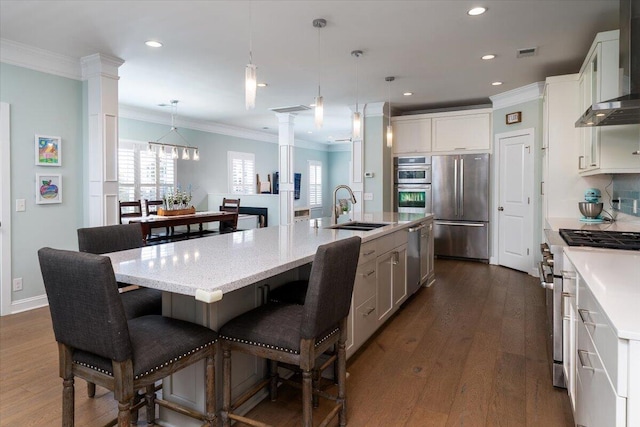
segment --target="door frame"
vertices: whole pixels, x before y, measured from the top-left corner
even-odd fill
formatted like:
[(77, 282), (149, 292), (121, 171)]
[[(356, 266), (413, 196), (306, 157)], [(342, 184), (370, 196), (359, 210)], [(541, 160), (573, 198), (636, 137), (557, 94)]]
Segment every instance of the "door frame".
[(529, 238), (531, 247), (529, 255), (531, 260), (529, 269), (526, 273), (530, 275), (537, 276), (537, 270), (534, 264), (536, 252), (533, 247), (534, 241), (537, 201), (535, 194), (535, 152), (536, 147), (535, 142), (535, 128), (527, 128), (514, 131), (499, 133), (494, 135), (494, 166), (495, 174), (493, 194), (493, 207), (490, 217), (490, 222), (494, 225), (492, 235), (492, 255), (491, 264), (499, 265), (499, 254), (500, 249), (499, 238), (500, 216), (497, 209), (500, 203), (500, 194), (501, 184), (499, 179), (500, 175), (500, 165), (501, 151), (500, 140), (507, 138), (511, 138), (521, 136), (525, 136), (529, 138), (530, 148), (532, 155), (528, 157), (528, 166), (532, 175), (529, 181), (529, 192), (531, 199), (529, 206), (530, 223), (531, 231)]
[(10, 106), (8, 103), (0, 102), (0, 219), (2, 222), (0, 229), (0, 316), (11, 314), (11, 246), (11, 189), (10, 180), (11, 176), (10, 165)]

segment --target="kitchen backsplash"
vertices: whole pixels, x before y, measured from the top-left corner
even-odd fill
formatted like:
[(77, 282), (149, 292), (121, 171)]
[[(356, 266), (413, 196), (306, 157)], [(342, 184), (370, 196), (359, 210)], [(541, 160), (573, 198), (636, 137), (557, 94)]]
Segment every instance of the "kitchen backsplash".
[[(613, 176), (613, 200), (619, 200), (619, 203), (614, 203), (614, 209), (629, 215), (640, 217), (640, 174), (617, 174)], [(633, 212), (634, 201), (636, 205), (636, 213)]]

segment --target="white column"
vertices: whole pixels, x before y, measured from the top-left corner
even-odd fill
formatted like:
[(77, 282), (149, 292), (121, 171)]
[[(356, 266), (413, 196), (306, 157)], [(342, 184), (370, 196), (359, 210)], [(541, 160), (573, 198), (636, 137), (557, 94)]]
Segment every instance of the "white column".
[(95, 54), (81, 58), (83, 80), (87, 81), (87, 117), (88, 121), (87, 148), (83, 163), (86, 167), (85, 178), (88, 178), (88, 185), (83, 192), (88, 196), (85, 201), (85, 223), (91, 226), (111, 225), (119, 223), (118, 193), (118, 68), (125, 62), (121, 59), (102, 54)]
[[(363, 179), (364, 173), (364, 148), (365, 128), (364, 124), (366, 119), (364, 114), (362, 114), (366, 104), (363, 104), (360, 111), (361, 113), (361, 120), (360, 139), (352, 138), (351, 147), (351, 163), (350, 180), (349, 184), (355, 196), (357, 203), (353, 205), (351, 215), (353, 220), (363, 220), (363, 209), (364, 183)], [(355, 104), (350, 107), (353, 113), (356, 111)]]
[(294, 211), (293, 207), (294, 197), (294, 183), (293, 179), (294, 169), (294, 124), (295, 114), (289, 113), (276, 113), (279, 123), (279, 199), (280, 225), (287, 225), (293, 223), (293, 219)]

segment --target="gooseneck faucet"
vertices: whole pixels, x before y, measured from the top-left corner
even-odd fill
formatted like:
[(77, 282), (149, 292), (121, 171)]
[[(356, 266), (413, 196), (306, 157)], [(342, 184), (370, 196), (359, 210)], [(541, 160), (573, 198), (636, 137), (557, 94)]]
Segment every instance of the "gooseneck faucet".
[(337, 221), (341, 211), (339, 203), (337, 201), (337, 194), (338, 190), (344, 188), (349, 192), (351, 201), (353, 204), (357, 203), (356, 199), (352, 190), (349, 186), (345, 185), (339, 185), (334, 189), (333, 198), (333, 225), (337, 224)]

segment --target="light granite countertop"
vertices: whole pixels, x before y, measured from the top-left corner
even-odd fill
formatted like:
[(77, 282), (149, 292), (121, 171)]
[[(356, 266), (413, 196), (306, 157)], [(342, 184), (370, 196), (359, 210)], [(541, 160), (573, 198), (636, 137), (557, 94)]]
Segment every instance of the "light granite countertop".
[(328, 229), (331, 223), (329, 218), (297, 222), (287, 226), (274, 226), (186, 240), (107, 254), (111, 258), (116, 278), (119, 282), (136, 284), (169, 292), (193, 296), (202, 301), (211, 302), (220, 299), (222, 295), (311, 262), (318, 246), (353, 236), (360, 236), (364, 242), (378, 238), (400, 229), (412, 226), (433, 216), (430, 214), (373, 213), (363, 215), (363, 222), (381, 222), (389, 224), (371, 231), (357, 231)]
[(613, 326), (619, 338), (634, 340), (640, 340), (640, 316), (638, 312), (638, 304), (640, 300), (640, 251), (617, 250), (577, 247), (565, 247), (564, 251), (596, 299)]

